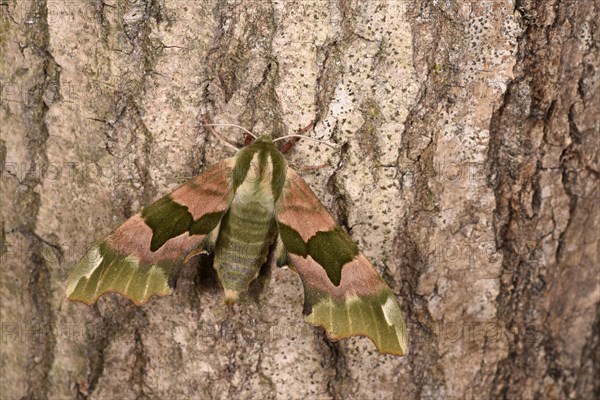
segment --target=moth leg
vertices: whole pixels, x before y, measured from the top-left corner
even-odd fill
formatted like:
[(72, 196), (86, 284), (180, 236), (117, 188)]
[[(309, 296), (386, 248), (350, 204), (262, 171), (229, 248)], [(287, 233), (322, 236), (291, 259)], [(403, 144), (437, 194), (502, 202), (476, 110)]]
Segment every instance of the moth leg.
[(298, 137), (295, 137), (291, 138), (282, 146), (281, 151), (282, 154), (285, 154), (292, 149), (295, 144), (300, 138)]
[(277, 239), (275, 243), (274, 249), (272, 252), (272, 258), (271, 262), (278, 267), (284, 267), (288, 266), (289, 268), (289, 263), (288, 254), (281, 238), (278, 234)]
[[(301, 139), (298, 137), (293, 137), (284, 144), (281, 149), (281, 153), (285, 154), (290, 150), (292, 149), (296, 142), (297, 142)], [(314, 127), (314, 121), (311, 121), (307, 126), (299, 130), (296, 134), (298, 135), (302, 135)]]

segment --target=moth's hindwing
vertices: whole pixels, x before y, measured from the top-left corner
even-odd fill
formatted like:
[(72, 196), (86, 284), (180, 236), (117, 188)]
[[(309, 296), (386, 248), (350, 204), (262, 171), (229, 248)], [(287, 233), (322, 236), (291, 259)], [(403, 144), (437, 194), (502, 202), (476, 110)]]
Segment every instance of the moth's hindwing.
[(407, 332), (402, 313), (394, 293), (377, 273), (371, 264), (360, 252), (347, 233), (339, 227), (309, 187), (298, 174), (288, 168), (286, 184), (276, 208), (279, 233), (277, 258), (279, 265), (289, 263), (302, 279), (305, 292), (305, 312), (307, 322), (324, 328), (330, 338), (335, 340), (346, 337), (360, 335), (369, 337), (373, 341), (380, 352), (401, 355), (407, 351)]
[(142, 304), (148, 301), (153, 295), (162, 296), (172, 293), (177, 271), (188, 255), (197, 254), (204, 248), (214, 246), (215, 235), (209, 235), (219, 224), (229, 205), (232, 191), (231, 176), (234, 163), (234, 159), (226, 159), (144, 209), (138, 214), (130, 218), (102, 241), (91, 247), (78, 264), (68, 280), (67, 293), (68, 299), (91, 304), (106, 292), (117, 292), (127, 297), (137, 304)]

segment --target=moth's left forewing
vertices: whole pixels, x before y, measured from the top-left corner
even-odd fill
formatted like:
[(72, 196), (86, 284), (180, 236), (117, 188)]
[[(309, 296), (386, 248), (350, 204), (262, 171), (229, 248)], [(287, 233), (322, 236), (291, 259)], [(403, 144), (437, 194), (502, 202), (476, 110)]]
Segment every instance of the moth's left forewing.
[(360, 252), (347, 233), (337, 225), (331, 216), (301, 177), (288, 167), (287, 180), (276, 209), (280, 244), (278, 263), (290, 263), (301, 277), (305, 291), (305, 306), (306, 320), (315, 325), (323, 327), (332, 340), (356, 335), (367, 336), (373, 341), (380, 352), (400, 355), (406, 353), (407, 341), (407, 333), (402, 313), (393, 292), (377, 273), (371, 264)]
[(146, 303), (153, 296), (164, 296), (172, 292), (178, 269), (188, 258), (213, 244), (214, 238), (211, 233), (218, 228), (221, 218), (228, 208), (231, 197), (231, 173), (234, 163), (232, 159), (222, 161), (167, 195), (142, 210), (140, 214), (135, 215), (127, 220), (104, 239), (91, 247), (77, 265), (67, 281), (67, 299), (91, 304), (104, 294), (110, 292), (118, 292), (138, 304)]

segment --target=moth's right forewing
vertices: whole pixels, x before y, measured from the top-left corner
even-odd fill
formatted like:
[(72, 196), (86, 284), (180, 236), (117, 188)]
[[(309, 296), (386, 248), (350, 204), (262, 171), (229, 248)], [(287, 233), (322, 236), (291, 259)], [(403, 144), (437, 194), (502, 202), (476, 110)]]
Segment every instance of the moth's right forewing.
[(323, 327), (330, 338), (335, 340), (351, 336), (367, 336), (373, 341), (380, 352), (399, 355), (405, 354), (407, 347), (407, 332), (402, 313), (394, 293), (378, 274), (372, 265), (360, 252), (348, 234), (339, 226), (300, 176), (288, 168), (287, 181), (277, 208), (277, 219), (279, 231), (276, 253), (278, 265), (289, 264), (301, 276), (305, 294), (304, 312), (309, 323)]

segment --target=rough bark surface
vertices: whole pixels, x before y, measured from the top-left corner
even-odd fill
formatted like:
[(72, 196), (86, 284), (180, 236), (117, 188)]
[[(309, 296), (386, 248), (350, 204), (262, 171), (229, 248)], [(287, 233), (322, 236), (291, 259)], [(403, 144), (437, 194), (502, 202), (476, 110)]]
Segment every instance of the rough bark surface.
[[(133, 0), (117, 1), (1, 1), (0, 32), (2, 102), (0, 106), (1, 226), (1, 326), (0, 395), (2, 399), (187, 399), (191, 398), (364, 399), (588, 399), (600, 397), (600, 323), (598, 157), (600, 125), (598, 2), (585, 0), (409, 1), (217, 1)], [(339, 153), (309, 141), (299, 142), (289, 156), (292, 166), (327, 166), (303, 173), (306, 180), (397, 293), (410, 328), (410, 351), (405, 357), (379, 356), (369, 339), (357, 338), (333, 343), (301, 319), (303, 295), (299, 278), (287, 270), (269, 270), (242, 303), (229, 310), (208, 258), (199, 257), (182, 270), (175, 294), (138, 307), (116, 295), (107, 295), (92, 307), (65, 302), (65, 278), (88, 247), (139, 209), (232, 152), (199, 125), (202, 112), (222, 123), (235, 123), (257, 132), (280, 136), (316, 122), (309, 135), (341, 144)], [(220, 129), (231, 141), (244, 142), (239, 130)]]

